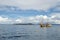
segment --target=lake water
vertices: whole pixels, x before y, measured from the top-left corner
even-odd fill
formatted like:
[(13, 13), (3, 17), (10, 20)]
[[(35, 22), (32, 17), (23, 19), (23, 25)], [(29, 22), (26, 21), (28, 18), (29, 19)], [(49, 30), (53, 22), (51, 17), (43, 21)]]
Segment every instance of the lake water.
[(46, 28), (47, 27), (41, 28), (40, 25), (0, 25), (0, 40), (60, 40), (60, 25), (52, 25), (52, 27)]

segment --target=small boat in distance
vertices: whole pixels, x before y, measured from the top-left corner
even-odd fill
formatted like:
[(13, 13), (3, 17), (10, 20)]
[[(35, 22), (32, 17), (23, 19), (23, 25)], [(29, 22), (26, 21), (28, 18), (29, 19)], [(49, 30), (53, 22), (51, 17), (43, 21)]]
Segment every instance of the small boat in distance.
[(51, 27), (52, 26), (51, 23), (50, 24), (47, 19), (47, 22), (48, 23), (43, 23), (43, 19), (40, 23), (40, 27)]
[(48, 23), (46, 23), (46, 27), (51, 27), (52, 25)]
[(44, 24), (40, 23), (40, 27), (51, 27), (52, 25), (48, 23)]

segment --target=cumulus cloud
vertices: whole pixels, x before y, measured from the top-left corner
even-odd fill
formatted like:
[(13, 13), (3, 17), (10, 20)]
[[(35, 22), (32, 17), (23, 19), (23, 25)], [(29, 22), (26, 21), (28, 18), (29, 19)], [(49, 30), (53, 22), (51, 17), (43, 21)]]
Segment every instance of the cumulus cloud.
[[(51, 10), (54, 11), (54, 13), (52, 13), (50, 10), (51, 14), (49, 14), (48, 17), (47, 14), (46, 15), (36, 15), (36, 16), (29, 16), (29, 17), (20, 17), (19, 19), (18, 17), (16, 19), (13, 18), (13, 19), (11, 19), (9, 17), (3, 17), (3, 16), (0, 16), (0, 23), (7, 23), (7, 24), (11, 24), (11, 23), (40, 23), (41, 22), (41, 19), (43, 22), (46, 22), (48, 21), (52, 23), (57, 23), (57, 24), (60, 24), (60, 13), (58, 13), (58, 11), (60, 12), (59, 10), (60, 10), (60, 6), (59, 7), (55, 7), (57, 4), (60, 5), (59, 1), (60, 2), (60, 0), (0, 0), (0, 10), (4, 10), (4, 11), (14, 11), (14, 13), (16, 12), (14, 10), (17, 10), (17, 11), (21, 9), (21, 10), (34, 9), (34, 10), (39, 10), (42, 9), (42, 10), (45, 10), (46, 13), (49, 12), (47, 9), (49, 9), (50, 8), (53, 7), (52, 9), (55, 8), (54, 10)], [(1, 5), (7, 5), (7, 6), (1, 6)], [(14, 17), (15, 17), (15, 14), (14, 14)], [(56, 14), (55, 12), (57, 12)], [(24, 11), (23, 12), (24, 13)], [(47, 11), (46, 10), (47, 10)], [(27, 11), (26, 11), (27, 12)], [(4, 14), (3, 14), (4, 15)], [(12, 15), (13, 15), (13, 14)], [(20, 16), (20, 15), (19, 16)]]
[(24, 18), (18, 18), (14, 21), (17, 23), (23, 23), (24, 22)]
[(56, 20), (55, 22), (56, 24), (60, 24), (60, 20)]
[(41, 9), (45, 10), (49, 8), (59, 2), (60, 2), (60, 0), (0, 0), (0, 4), (3, 5), (5, 5), (16, 6), (22, 9)]
[(51, 16), (50, 19), (50, 21), (55, 23), (56, 24), (60, 24), (60, 13), (53, 13), (49, 16)]
[[(41, 21), (46, 22), (55, 23), (56, 24), (60, 24), (60, 20), (56, 19), (59, 18), (59, 15), (54, 15), (50, 16), (44, 15), (35, 15), (37, 16), (32, 16), (24, 18), (19, 18), (18, 17), (17, 22), (24, 23), (40, 23)], [(23, 19), (23, 20), (22, 21), (22, 19)]]
[(49, 16), (51, 16), (51, 18), (56, 19), (60, 19), (60, 13), (53, 13)]
[(6, 24), (7, 22), (9, 25), (12, 20), (7, 17), (4, 17), (0, 16), (0, 23), (2, 24)]
[(40, 23), (42, 20), (44, 23), (47, 22), (56, 24), (60, 24), (60, 13), (54, 13), (50, 14), (50, 16), (44, 15), (39, 15), (26, 17), (20, 17), (15, 19), (11, 19), (7, 17), (4, 17), (0, 16), (0, 25), (2, 23), (3, 24), (7, 24), (20, 23)]

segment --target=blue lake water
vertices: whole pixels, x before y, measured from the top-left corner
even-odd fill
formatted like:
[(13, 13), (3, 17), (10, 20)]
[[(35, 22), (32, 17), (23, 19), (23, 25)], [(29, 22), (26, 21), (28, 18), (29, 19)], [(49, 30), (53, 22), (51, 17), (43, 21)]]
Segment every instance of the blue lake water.
[(0, 25), (0, 40), (60, 40), (60, 25), (52, 25), (52, 27), (46, 28), (47, 27), (41, 28), (40, 25)]

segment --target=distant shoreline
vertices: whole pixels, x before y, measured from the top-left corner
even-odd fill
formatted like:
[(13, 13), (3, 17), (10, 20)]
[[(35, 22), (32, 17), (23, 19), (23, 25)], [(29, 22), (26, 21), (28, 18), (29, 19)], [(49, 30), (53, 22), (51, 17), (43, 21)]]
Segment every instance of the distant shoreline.
[(12, 25), (34, 25), (36, 24), (28, 23), (19, 23), (15, 24)]
[[(14, 24), (0, 24), (1, 25), (41, 25), (39, 24), (33, 24), (23, 23), (19, 24), (18, 23)], [(51, 24), (54, 25), (60, 25), (60, 24)]]
[[(22, 23), (20, 24), (12, 24), (15, 25), (39, 25), (41, 24), (37, 24), (27, 23)], [(60, 25), (60, 24), (51, 24), (54, 25)]]

